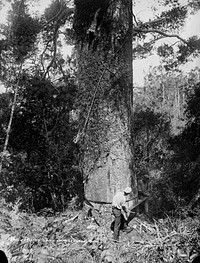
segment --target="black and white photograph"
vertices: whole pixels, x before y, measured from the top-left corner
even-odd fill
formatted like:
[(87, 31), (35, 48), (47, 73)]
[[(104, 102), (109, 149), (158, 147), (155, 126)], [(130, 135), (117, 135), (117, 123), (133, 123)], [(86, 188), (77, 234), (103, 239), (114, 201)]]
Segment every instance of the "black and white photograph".
[(200, 0), (0, 0), (0, 263), (200, 263)]

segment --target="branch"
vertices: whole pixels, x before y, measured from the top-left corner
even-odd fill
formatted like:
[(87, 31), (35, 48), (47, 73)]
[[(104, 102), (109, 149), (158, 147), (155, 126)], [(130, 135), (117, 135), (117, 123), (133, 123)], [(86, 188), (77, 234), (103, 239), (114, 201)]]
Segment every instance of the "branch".
[(71, 221), (74, 221), (77, 217), (78, 219), (78, 217), (80, 213), (80, 211), (78, 214), (71, 218), (63, 222), (63, 224), (67, 224)]
[(66, 79), (67, 81), (69, 75), (70, 75), (69, 71), (67, 71), (68, 73), (68, 75), (66, 75), (60, 62), (58, 60), (56, 61), (60, 70), (63, 75), (64, 79), (65, 84), (66, 83)]
[(139, 25), (137, 19), (136, 20), (136, 16), (133, 12), (133, 9), (131, 7), (130, 12), (137, 26)]
[(48, 131), (46, 121), (45, 119), (44, 108), (42, 112), (43, 117), (44, 127), (46, 134), (47, 135), (44, 135), (48, 141)]
[(132, 15), (135, 22), (138, 27), (138, 23), (136, 17), (132, 11)]
[(53, 55), (52, 59), (47, 67), (46, 72), (44, 74), (44, 78), (45, 78), (53, 64), (56, 58), (57, 48), (57, 39), (59, 26), (57, 25), (54, 31), (53, 42), (54, 48)]
[(45, 71), (45, 69), (43, 61), (43, 57), (47, 49), (49, 44), (53, 39), (50, 39), (47, 43), (44, 50), (43, 51), (40, 57), (41, 62), (43, 70)]
[(56, 15), (47, 21), (44, 27), (48, 26), (51, 22), (56, 20), (60, 15), (62, 13), (63, 9), (62, 10), (63, 6), (61, 2), (61, 4), (60, 9)]
[(167, 20), (169, 20), (169, 18), (163, 17), (165, 18), (160, 18), (153, 20), (142, 23), (142, 26), (148, 26), (152, 24), (163, 22)]
[(188, 42), (184, 39), (179, 36), (180, 35), (174, 34), (170, 34), (163, 32), (159, 30), (154, 29), (150, 29), (146, 30), (138, 28), (134, 28), (135, 33), (136, 32), (151, 33), (157, 33), (166, 37), (173, 37), (177, 38), (183, 42), (187, 45), (188, 45)]
[(21, 12), (24, 12), (24, 0), (21, 0), (20, 4), (19, 2), (18, 11), (18, 16), (23, 13)]

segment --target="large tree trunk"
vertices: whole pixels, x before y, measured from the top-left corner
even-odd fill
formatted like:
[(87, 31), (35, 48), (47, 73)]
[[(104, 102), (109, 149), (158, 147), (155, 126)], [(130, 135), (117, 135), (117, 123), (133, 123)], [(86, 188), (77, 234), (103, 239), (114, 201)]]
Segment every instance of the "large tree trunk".
[[(87, 31), (87, 38), (93, 34), (93, 39), (82, 40), (79, 45), (77, 58), (78, 60), (79, 94), (78, 102), (82, 102), (80, 121), (82, 136), (79, 142), (83, 151), (83, 160), (82, 165), (84, 176), (84, 182), (85, 198), (93, 203), (111, 203), (113, 195), (119, 190), (123, 190), (126, 186), (131, 186), (133, 190), (133, 196), (137, 202), (137, 192), (136, 177), (134, 173), (133, 154), (133, 143), (131, 137), (132, 88), (133, 90), (132, 71), (132, 0), (117, 0), (115, 1), (107, 1), (106, 15), (102, 15), (104, 20), (98, 28), (98, 15), (104, 9), (101, 7), (96, 10), (91, 26)], [(105, 28), (109, 24), (111, 26), (109, 33), (107, 32), (109, 27)], [(81, 1), (76, 0), (78, 14), (78, 5)], [(82, 13), (84, 11), (82, 6)], [(78, 31), (76, 26), (75, 30)]]

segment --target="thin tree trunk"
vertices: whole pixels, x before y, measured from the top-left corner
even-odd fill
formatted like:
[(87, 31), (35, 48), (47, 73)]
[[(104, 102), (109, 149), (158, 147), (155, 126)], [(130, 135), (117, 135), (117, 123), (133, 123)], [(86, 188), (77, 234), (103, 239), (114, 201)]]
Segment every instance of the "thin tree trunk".
[[(11, 129), (13, 118), (14, 113), (17, 99), (17, 95), (18, 91), (19, 80), (18, 80), (14, 91), (14, 95), (11, 111), (10, 117), (8, 125), (6, 132), (6, 138), (4, 144), (3, 150), (1, 155), (0, 166), (0, 175), (2, 171), (3, 162), (5, 155), (6, 154), (9, 141), (9, 137), (10, 135)], [(20, 73), (22, 68), (22, 63), (20, 67)]]

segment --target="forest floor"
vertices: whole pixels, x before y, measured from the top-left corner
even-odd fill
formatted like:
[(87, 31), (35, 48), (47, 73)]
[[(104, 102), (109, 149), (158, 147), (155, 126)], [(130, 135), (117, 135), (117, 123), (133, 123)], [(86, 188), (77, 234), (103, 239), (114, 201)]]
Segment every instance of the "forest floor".
[(120, 232), (120, 239), (118, 243), (114, 243), (112, 239), (113, 233), (109, 227), (113, 219), (110, 209), (101, 214), (95, 212), (93, 217), (87, 217), (82, 209), (78, 211), (70, 209), (60, 214), (48, 216), (44, 214), (40, 215), (29, 214), (24, 212), (19, 212), (17, 206), (6, 207), (4, 202), (1, 206), (0, 215), (0, 249), (4, 250), (9, 260), (9, 263), (45, 263), (49, 262), (74, 263), (86, 263), (111, 262), (115, 263), (142, 262), (189, 262), (189, 253), (193, 248), (197, 249), (200, 247), (198, 231), (200, 224), (199, 218), (173, 218), (167, 217), (161, 220), (155, 220), (149, 221), (140, 215), (134, 217), (131, 221), (129, 225), (133, 227), (133, 231), (128, 233)]

